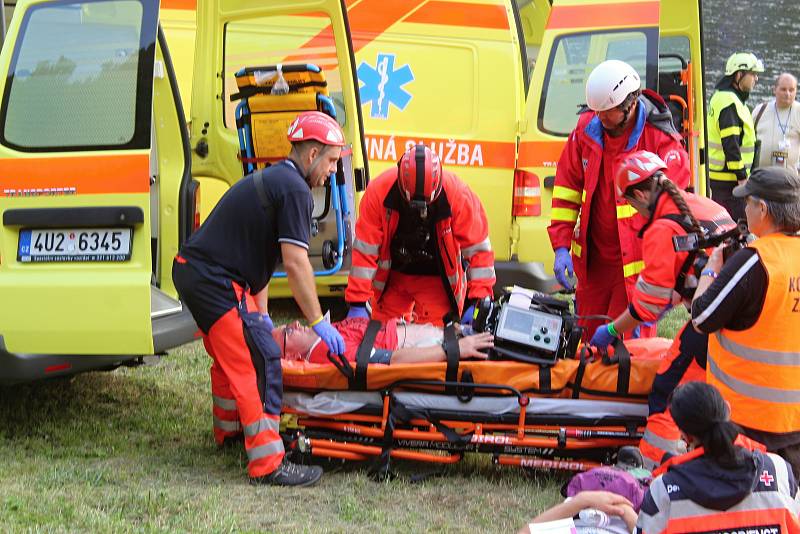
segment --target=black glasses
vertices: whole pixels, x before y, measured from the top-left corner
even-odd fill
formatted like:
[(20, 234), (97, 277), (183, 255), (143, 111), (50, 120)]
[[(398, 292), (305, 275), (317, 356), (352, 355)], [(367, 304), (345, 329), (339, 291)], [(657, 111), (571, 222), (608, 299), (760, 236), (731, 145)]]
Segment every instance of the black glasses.
[(291, 327), (287, 326), (284, 327), (283, 344), (283, 355), (286, 356), (286, 349), (287, 339), (288, 335), (294, 331), (295, 330)]

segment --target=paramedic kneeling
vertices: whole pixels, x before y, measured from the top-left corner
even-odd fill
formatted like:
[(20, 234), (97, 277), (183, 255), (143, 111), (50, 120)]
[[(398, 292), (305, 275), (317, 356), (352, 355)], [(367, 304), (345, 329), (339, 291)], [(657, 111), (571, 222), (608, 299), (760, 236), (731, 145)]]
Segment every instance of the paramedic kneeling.
[(400, 317), (422, 323), (442, 324), (443, 315), (453, 312), (470, 324), (475, 301), (492, 295), (495, 280), (494, 257), (489, 240), (487, 216), (478, 197), (452, 173), (443, 170), (438, 156), (428, 147), (416, 144), (404, 153), (396, 168), (388, 169), (371, 182), (361, 200), (353, 247), (353, 257), (345, 297), (350, 307), (347, 317), (368, 317), (367, 304), (372, 306), (372, 318), (382, 321)]
[(664, 472), (653, 480), (643, 499), (635, 532), (645, 534), (674, 533), (735, 534), (792, 534), (800, 532), (798, 520), (797, 484), (789, 466), (780, 456), (755, 450), (755, 444), (739, 435), (739, 428), (729, 420), (729, 411), (717, 388), (701, 382), (689, 382), (675, 389), (669, 408), (692, 452), (673, 458), (659, 470)]
[[(663, 173), (668, 169), (663, 160), (651, 152), (637, 151), (624, 158), (618, 168), (615, 181), (618, 198), (627, 201), (646, 221), (641, 231), (644, 266), (635, 283), (628, 308), (613, 321), (597, 328), (589, 343), (604, 349), (619, 335), (631, 331), (643, 321), (655, 323), (674, 305), (693, 294), (695, 277), (692, 273), (695, 255), (687, 251), (675, 251), (673, 237), (692, 233), (716, 235), (735, 228), (735, 224), (724, 207), (707, 198), (682, 191)], [(660, 463), (665, 453), (676, 454), (684, 451), (679, 431), (670, 417), (667, 408), (667, 398), (678, 384), (690, 380), (704, 380), (708, 337), (697, 332), (687, 322), (676, 337), (660, 367), (649, 398), (649, 415), (646, 430), (640, 445), (646, 467), (650, 470)]]
[(791, 463), (796, 475), (800, 472), (800, 236), (800, 179), (794, 171), (780, 167), (766, 167), (755, 170), (748, 181), (732, 190), (734, 195), (745, 200), (745, 212), (750, 231), (759, 238), (723, 262), (722, 248), (715, 249), (700, 280), (692, 305), (692, 321), (696, 329), (709, 334), (707, 380), (718, 388), (731, 406), (731, 419), (743, 428), (747, 436), (766, 445), (769, 450), (779, 453)]
[(340, 335), (322, 315), (308, 253), (313, 203), (311, 188), (321, 186), (336, 167), (344, 141), (343, 132), (335, 120), (319, 112), (304, 112), (289, 127), (288, 139), (292, 146), (288, 159), (243, 178), (224, 194), (200, 229), (187, 240), (173, 264), (173, 279), (180, 295), (202, 332), (205, 348), (213, 360), (210, 371), (213, 402), (214, 435), (218, 446), (243, 437), (248, 459), (248, 472), (252, 482), (282, 485), (311, 485), (321, 477), (320, 467), (295, 465), (284, 458), (284, 449), (279, 430), (282, 390), (280, 350), (270, 334), (274, 326), (267, 313), (267, 286), (279, 259), (283, 261), (293, 295), (304, 315), (328, 348), (335, 353), (344, 353), (345, 345)]

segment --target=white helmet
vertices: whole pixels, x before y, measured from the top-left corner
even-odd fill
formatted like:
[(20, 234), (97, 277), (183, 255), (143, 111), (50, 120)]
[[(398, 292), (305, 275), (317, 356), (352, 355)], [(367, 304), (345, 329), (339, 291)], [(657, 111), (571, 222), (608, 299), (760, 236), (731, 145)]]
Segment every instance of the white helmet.
[(629, 94), (641, 88), (640, 76), (635, 69), (625, 62), (617, 60), (608, 60), (599, 64), (590, 74), (586, 83), (586, 101), (589, 108), (597, 112), (609, 110), (623, 103)]

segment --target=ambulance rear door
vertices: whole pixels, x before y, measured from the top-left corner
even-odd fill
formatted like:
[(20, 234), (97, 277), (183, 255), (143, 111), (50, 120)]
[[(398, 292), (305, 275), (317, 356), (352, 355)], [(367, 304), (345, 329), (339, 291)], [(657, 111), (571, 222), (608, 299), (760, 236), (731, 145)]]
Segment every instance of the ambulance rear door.
[[(328, 187), (314, 188), (314, 206), (309, 257), (316, 273), (338, 271), (321, 279), (324, 293), (332, 286), (341, 289), (346, 283), (352, 243), (352, 227), (355, 211), (355, 190), (366, 186), (367, 173), (354, 61), (344, 0), (210, 0), (198, 3), (195, 65), (192, 87), (191, 122), (192, 170), (195, 177), (203, 180), (203, 184), (219, 182), (225, 189), (243, 177), (242, 153), (237, 125), (237, 113), (242, 100), (234, 96), (240, 93), (235, 74), (251, 69), (254, 79), (268, 78), (270, 72), (262, 67), (280, 65), (287, 72), (296, 66), (309, 64), (322, 69), (329, 99), (345, 135), (346, 142), (337, 176), (344, 188), (338, 201)], [(286, 135), (288, 126), (300, 110), (291, 107), (291, 92), (284, 107), (279, 103), (259, 135), (264, 147), (275, 148), (276, 161), (287, 156), (290, 148)], [(329, 262), (331, 247), (337, 247), (342, 238), (344, 255), (341, 264), (334, 269)], [(283, 280), (274, 280), (270, 286), (270, 296), (288, 295), (288, 284)], [(339, 222), (334, 215), (335, 208), (347, 204), (348, 213)]]
[(149, 354), (154, 352), (150, 310), (152, 268), (150, 203), (152, 92), (159, 3), (152, 0), (78, 0), (37, 2), (20, 0), (0, 57), (0, 66), (4, 71), (0, 114), (0, 348), (15, 353), (58, 354)]
[[(553, 253), (546, 230), (551, 220), (551, 203), (553, 194), (570, 194), (579, 202), (580, 191), (576, 196), (570, 191), (553, 190), (557, 163), (568, 136), (577, 123), (579, 110), (585, 103), (585, 83), (589, 73), (601, 62), (611, 58), (626, 61), (638, 71), (646, 87), (656, 90), (658, 82), (658, 62), (660, 1), (554, 0), (541, 39), (540, 49), (532, 73), (526, 104), (526, 129), (520, 137), (517, 167), (530, 181), (516, 186), (528, 188), (531, 193), (528, 199), (535, 208), (528, 215), (516, 216), (515, 223), (520, 230), (516, 250), (520, 261), (542, 262), (549, 272), (553, 264)], [(577, 222), (577, 211), (566, 214)], [(631, 216), (633, 209), (622, 213), (617, 216)], [(555, 214), (563, 219), (565, 214)]]

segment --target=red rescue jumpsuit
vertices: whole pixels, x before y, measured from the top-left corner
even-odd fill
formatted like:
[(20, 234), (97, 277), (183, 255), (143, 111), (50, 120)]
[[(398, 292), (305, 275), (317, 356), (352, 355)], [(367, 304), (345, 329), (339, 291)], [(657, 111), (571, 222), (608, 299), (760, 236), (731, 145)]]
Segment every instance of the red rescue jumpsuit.
[[(688, 233), (681, 224), (667, 216), (681, 215), (679, 209), (666, 192), (661, 192), (655, 202), (655, 208), (643, 236), (642, 244), (644, 267), (638, 277), (632, 290), (629, 311), (636, 318), (643, 321), (655, 322), (679, 299), (675, 288), (688, 256), (688, 252), (675, 252), (672, 236)], [(676, 337), (658, 371), (649, 399), (649, 416), (644, 436), (639, 445), (647, 468), (651, 469), (660, 463), (665, 453), (676, 454), (681, 452), (680, 432), (671, 417), (667, 408), (667, 398), (678, 384), (693, 380), (705, 381), (705, 360), (708, 342), (707, 336), (697, 333), (688, 321)], [(713, 234), (723, 233), (736, 225), (723, 207), (710, 199), (689, 193), (681, 193), (694, 217)]]
[(465, 299), (480, 299), (492, 295), (495, 281), (494, 258), (488, 234), (488, 223), (484, 208), (476, 195), (452, 173), (443, 170), (443, 190), (435, 202), (440, 217), (435, 224), (440, 276), (418, 276), (401, 273), (392, 269), (391, 243), (399, 224), (401, 204), (404, 200), (396, 187), (397, 169), (393, 168), (385, 171), (371, 182), (360, 203), (359, 217), (356, 224), (352, 263), (345, 295), (346, 302), (353, 304), (371, 302), (373, 319), (384, 321), (397, 317), (415, 318), (417, 322), (427, 322), (441, 326), (443, 316), (449, 312), (463, 313)]
[[(553, 249), (571, 248), (577, 282), (576, 293), (577, 312), (582, 316), (595, 315), (617, 316), (626, 308), (634, 284), (643, 266), (641, 244), (637, 234), (645, 221), (630, 205), (616, 198), (613, 182), (617, 163), (624, 154), (639, 150), (647, 150), (660, 156), (668, 164), (667, 175), (683, 190), (690, 184), (690, 173), (687, 154), (681, 145), (681, 139), (673, 125), (669, 111), (660, 96), (645, 89), (639, 100), (631, 126), (621, 137), (613, 138), (607, 135), (596, 113), (583, 113), (567, 141), (558, 164), (553, 192), (551, 222), (548, 231)], [(600, 319), (581, 320), (586, 340), (604, 320)], [(655, 328), (649, 329), (641, 328), (641, 335), (655, 335)]]

